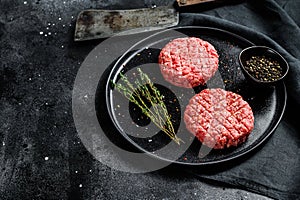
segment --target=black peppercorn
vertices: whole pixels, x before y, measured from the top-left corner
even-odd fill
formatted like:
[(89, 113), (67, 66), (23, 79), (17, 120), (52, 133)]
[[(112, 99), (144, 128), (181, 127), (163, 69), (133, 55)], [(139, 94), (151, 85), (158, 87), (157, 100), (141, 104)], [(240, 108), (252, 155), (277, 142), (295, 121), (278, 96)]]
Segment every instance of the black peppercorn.
[(245, 68), (248, 72), (251, 75), (255, 78), (261, 81), (265, 81), (267, 82), (274, 81), (278, 79), (283, 75), (283, 71), (281, 67), (280, 66), (279, 62), (271, 58), (268, 58), (264, 56), (252, 56), (246, 63)]

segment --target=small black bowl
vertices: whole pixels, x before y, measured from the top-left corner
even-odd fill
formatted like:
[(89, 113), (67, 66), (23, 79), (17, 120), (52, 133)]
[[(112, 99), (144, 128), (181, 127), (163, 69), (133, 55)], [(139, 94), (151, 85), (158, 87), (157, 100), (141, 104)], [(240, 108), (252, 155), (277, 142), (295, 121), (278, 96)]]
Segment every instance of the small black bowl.
[[(289, 70), (289, 66), (285, 59), (276, 51), (275, 50), (265, 46), (253, 46), (243, 49), (239, 55), (239, 61), (243, 72), (245, 77), (257, 86), (273, 86), (277, 84), (278, 82), (282, 81), (287, 74)], [(264, 56), (267, 59), (271, 59), (278, 62), (280, 67), (282, 71), (281, 75), (273, 80), (267, 80), (267, 81), (256, 78), (252, 75), (250, 71), (246, 68), (247, 63), (253, 56), (258, 57)], [(262, 69), (259, 73), (264, 73)]]

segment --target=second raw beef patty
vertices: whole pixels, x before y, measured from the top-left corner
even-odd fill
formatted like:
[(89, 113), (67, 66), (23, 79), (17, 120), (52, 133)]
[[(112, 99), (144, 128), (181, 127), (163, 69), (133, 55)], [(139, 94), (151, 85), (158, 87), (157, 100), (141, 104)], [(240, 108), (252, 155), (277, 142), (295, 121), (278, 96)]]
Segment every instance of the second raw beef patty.
[(209, 147), (216, 149), (221, 149), (233, 146), (237, 146), (245, 141), (252, 130), (254, 126), (254, 117), (253, 112), (250, 106), (240, 95), (233, 92), (218, 88), (216, 89), (205, 89), (191, 98), (184, 112), (184, 119), (187, 129), (193, 134), (204, 144)]
[(187, 88), (191, 88), (199, 85), (203, 85), (214, 75), (218, 68), (219, 58), (218, 54), (216, 50), (212, 44), (199, 38), (193, 37), (186, 37), (184, 38), (178, 38), (173, 40), (166, 45), (161, 51), (159, 57), (159, 62), (161, 71), (164, 78), (169, 82), (177, 86)]

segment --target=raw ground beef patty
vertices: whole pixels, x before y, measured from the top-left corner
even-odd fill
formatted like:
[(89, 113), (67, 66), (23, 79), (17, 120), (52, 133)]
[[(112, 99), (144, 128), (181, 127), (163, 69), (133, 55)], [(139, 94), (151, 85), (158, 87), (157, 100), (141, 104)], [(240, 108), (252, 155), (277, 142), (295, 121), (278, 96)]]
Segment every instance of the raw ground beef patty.
[(238, 94), (218, 88), (216, 89), (205, 89), (191, 98), (184, 112), (184, 119), (187, 129), (193, 134), (205, 145), (211, 148), (218, 149), (227, 148), (233, 146), (237, 146), (245, 141), (252, 130), (254, 126), (254, 118), (252, 110), (249, 104)]
[(216, 50), (213, 45), (199, 38), (193, 37), (187, 37), (183, 38), (178, 38), (173, 40), (166, 45), (161, 51), (159, 55), (159, 61), (161, 72), (164, 78), (169, 82), (175, 85), (180, 87), (191, 88), (196, 86), (205, 84), (215, 73), (218, 69), (219, 57)]

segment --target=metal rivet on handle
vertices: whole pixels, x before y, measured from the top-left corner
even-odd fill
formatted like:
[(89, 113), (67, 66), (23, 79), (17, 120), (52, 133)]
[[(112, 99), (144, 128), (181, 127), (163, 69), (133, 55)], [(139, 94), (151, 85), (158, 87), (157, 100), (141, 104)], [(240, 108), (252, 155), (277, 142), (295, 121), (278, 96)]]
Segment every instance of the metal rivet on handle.
[(187, 0), (180, 0), (181, 5), (182, 4), (186, 4), (187, 2)]

